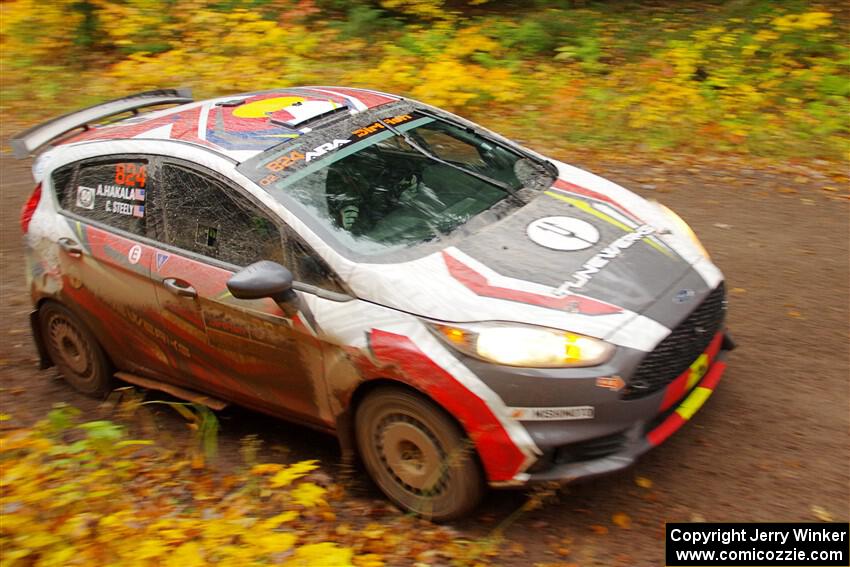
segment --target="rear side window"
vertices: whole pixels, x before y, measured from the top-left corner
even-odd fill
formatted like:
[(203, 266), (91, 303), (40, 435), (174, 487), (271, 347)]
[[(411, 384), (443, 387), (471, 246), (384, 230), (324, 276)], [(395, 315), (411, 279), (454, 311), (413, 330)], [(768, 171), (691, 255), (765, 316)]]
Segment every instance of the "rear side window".
[(58, 202), (64, 207), (64, 202), (65, 196), (70, 190), (70, 185), (73, 179), (75, 165), (69, 165), (58, 169), (52, 174), (52, 179), (53, 187), (57, 197)]
[(262, 260), (271, 260), (282, 264), (284, 260), (280, 231), (275, 223), (264, 213), (246, 199), (214, 178), (175, 164), (163, 164), (161, 172), (160, 193), (164, 206), (165, 242), (173, 246), (234, 265), (243, 266)]
[(139, 159), (89, 163), (82, 163), (73, 177), (71, 168), (60, 169), (54, 174), (53, 179), (59, 201), (63, 208), (82, 217), (141, 236), (146, 236), (146, 206), (149, 189), (148, 170), (148, 161)]

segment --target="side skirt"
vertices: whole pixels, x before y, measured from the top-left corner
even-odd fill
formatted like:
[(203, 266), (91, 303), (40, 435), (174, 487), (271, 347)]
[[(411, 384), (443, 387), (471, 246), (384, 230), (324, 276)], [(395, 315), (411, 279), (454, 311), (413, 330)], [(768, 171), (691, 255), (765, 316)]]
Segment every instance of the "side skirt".
[(214, 410), (221, 410), (228, 406), (227, 402), (187, 389), (148, 378), (141, 377), (127, 372), (118, 372), (114, 375), (121, 380), (142, 387), (165, 392), (178, 398), (195, 403), (204, 405)]

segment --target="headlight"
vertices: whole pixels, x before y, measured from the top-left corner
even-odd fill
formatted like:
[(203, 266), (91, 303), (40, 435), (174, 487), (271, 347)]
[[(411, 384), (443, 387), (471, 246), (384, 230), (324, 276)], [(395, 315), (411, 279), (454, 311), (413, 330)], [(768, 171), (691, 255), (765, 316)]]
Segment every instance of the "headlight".
[(695, 233), (691, 228), (679, 215), (669, 208), (658, 202), (654, 202), (658, 207), (674, 225), (675, 231), (685, 235), (688, 237), (701, 253), (704, 257), (711, 258), (708, 252), (704, 247)]
[(615, 348), (610, 344), (597, 339), (573, 333), (536, 326), (507, 323), (480, 323), (456, 325), (430, 323), (432, 327), (449, 345), (466, 354), (487, 361), (505, 365), (531, 367), (577, 367), (597, 365), (609, 360)]

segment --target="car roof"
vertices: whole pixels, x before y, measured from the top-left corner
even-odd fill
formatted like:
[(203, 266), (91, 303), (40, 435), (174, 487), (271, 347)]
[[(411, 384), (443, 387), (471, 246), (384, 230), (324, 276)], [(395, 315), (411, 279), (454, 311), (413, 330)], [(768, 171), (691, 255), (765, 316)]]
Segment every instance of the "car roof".
[(363, 89), (339, 87), (316, 87), (310, 86), (245, 93), (185, 104), (162, 110), (145, 113), (112, 123), (95, 127), (65, 140), (63, 144), (104, 140), (153, 139), (170, 140), (194, 144), (225, 155), (240, 163), (280, 143), (310, 131), (309, 125), (313, 120), (340, 111), (358, 112), (400, 100), (396, 96)]

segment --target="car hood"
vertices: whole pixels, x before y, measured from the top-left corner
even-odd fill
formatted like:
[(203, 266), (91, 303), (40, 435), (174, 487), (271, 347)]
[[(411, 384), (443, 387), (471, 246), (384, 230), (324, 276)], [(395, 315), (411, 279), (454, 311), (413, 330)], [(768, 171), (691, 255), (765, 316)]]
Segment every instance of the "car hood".
[[(685, 301), (663, 310), (662, 318), (652, 306), (685, 279), (688, 283), (682, 294), (698, 297), (719, 281), (719, 273), (665, 214), (660, 207), (600, 177), (559, 163), (559, 176), (551, 188), (514, 213), (446, 249), (415, 261), (395, 264), (360, 264), (349, 282), (358, 297), (432, 319), (457, 322), (504, 320), (562, 328), (602, 338), (613, 336), (616, 330), (652, 312), (644, 327), (655, 321), (663, 328), (684, 317), (695, 306)], [(699, 278), (699, 273), (711, 273), (710, 278)]]

